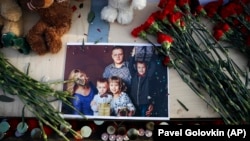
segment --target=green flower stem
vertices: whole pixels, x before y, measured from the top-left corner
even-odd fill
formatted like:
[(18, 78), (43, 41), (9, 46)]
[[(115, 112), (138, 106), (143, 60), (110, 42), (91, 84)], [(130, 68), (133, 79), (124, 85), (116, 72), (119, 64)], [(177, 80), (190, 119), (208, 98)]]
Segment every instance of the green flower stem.
[(45, 132), (43, 127), (43, 123), (39, 120), (38, 120), (40, 128), (41, 128), (42, 132), (43, 140), (46, 141), (48, 140), (48, 138)]
[[(225, 114), (219, 110), (221, 109), (217, 108), (214, 104), (210, 104), (212, 103), (208, 101), (207, 98), (204, 97), (204, 94), (201, 93), (199, 88), (196, 87), (195, 84), (194, 84), (187, 79), (185, 74), (181, 73), (183, 72), (179, 70), (179, 67), (177, 67), (175, 61), (172, 60), (171, 63), (176, 70), (177, 72), (181, 77), (184, 82), (194, 91), (197, 95), (198, 96), (204, 101), (213, 109), (224, 119), (226, 119), (227, 115), (223, 115)], [(229, 121), (226, 122), (229, 123)]]
[[(58, 119), (58, 123), (54, 122), (52, 122), (54, 124), (49, 123), (51, 122), (51, 118), (54, 116), (52, 115), (50, 115), (42, 113), (42, 112), (35, 109), (34, 108), (34, 107), (28, 104), (26, 104), (27, 107), (39, 120), (40, 121), (50, 127), (60, 136), (67, 141), (69, 141), (69, 140), (61, 131), (57, 129), (57, 126), (61, 124), (63, 124), (66, 122), (60, 122), (65, 120), (61, 118), (62, 119)], [(22, 101), (25, 103), (26, 101), (27, 100)], [(41, 128), (42, 130), (44, 129), (42, 128)], [(45, 140), (47, 138), (46, 136)], [(49, 120), (50, 122), (47, 121)], [(45, 135), (44, 136), (45, 138)]]
[[(216, 41), (212, 35), (200, 21), (190, 14), (185, 17), (185, 30), (177, 27), (165, 21), (157, 21), (158, 28), (164, 33), (171, 35), (174, 39), (170, 52), (160, 48), (157, 48), (159, 52), (166, 56), (170, 55), (171, 59), (171, 64), (181, 77), (184, 82), (188, 84), (193, 91), (218, 113), (219, 113), (224, 120), (226, 124), (235, 124), (250, 123), (250, 95), (247, 86), (248, 81), (242, 82), (241, 78), (245, 78), (248, 79), (247, 75), (229, 56), (229, 50)], [(157, 34), (152, 31), (159, 31), (159, 29), (155, 30), (153, 25), (148, 33), (154, 36)], [(209, 97), (209, 100), (204, 97), (205, 95)]]
[[(68, 92), (55, 90), (49, 86), (52, 84), (60, 84), (69, 82), (74, 80), (69, 80), (51, 83), (43, 83), (31, 78), (31, 77), (26, 74), (22, 72), (16, 68), (4, 58), (3, 54), (0, 53), (0, 87), (6, 94), (17, 95), (20, 99), (26, 108), (36, 116), (40, 123), (40, 125), (44, 124), (48, 126), (52, 129), (65, 140), (70, 141), (58, 128), (59, 124), (70, 128), (71, 126), (61, 115), (59, 111), (55, 110), (51, 103), (50, 104), (51, 99), (60, 101), (78, 112), (81, 116), (85, 117), (80, 111), (76, 110), (69, 100), (72, 96)], [(70, 133), (76, 135), (80, 134), (73, 130), (74, 129), (69, 129)], [(43, 134), (43, 140), (47, 140), (47, 135)]]

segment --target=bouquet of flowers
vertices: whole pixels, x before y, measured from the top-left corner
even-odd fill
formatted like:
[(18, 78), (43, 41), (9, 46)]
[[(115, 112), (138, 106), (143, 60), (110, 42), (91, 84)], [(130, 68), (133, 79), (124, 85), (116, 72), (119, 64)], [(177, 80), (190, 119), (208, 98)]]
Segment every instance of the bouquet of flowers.
[[(185, 83), (202, 99), (218, 113), (220, 114), (226, 124), (241, 124), (250, 123), (250, 93), (247, 88), (248, 82), (247, 83), (248, 78), (247, 73), (242, 70), (229, 56), (229, 50), (226, 48), (216, 40), (206, 26), (201, 22), (201, 18), (208, 14), (207, 13), (203, 6), (188, 0), (161, 0), (158, 4), (159, 10), (151, 14), (145, 22), (132, 30), (131, 34), (135, 37), (139, 37), (148, 41), (154, 44), (150, 39), (149, 36), (153, 36), (161, 46), (155, 46), (156, 51), (162, 56), (164, 66), (165, 65), (172, 66), (178, 73)], [(246, 82), (244, 83), (241, 78), (246, 78)]]
[(203, 6), (207, 14), (206, 17), (208, 19), (214, 23), (213, 32), (213, 36), (214, 36), (216, 40), (225, 42), (229, 43), (228, 47), (233, 48), (239, 49), (242, 53), (243, 52), (249, 59), (250, 55), (250, 10), (249, 6), (250, 2), (249, 0), (232, 0), (225, 4), (223, 4), (223, 0), (219, 0), (215, 1), (212, 1)]
[[(22, 113), (22, 123), (20, 127), (21, 131), (27, 128), (24, 118), (24, 112), (25, 108), (32, 112), (39, 122), (40, 127), (43, 132), (43, 139), (47, 141), (47, 136), (44, 130), (45, 125), (53, 130), (65, 140), (69, 140), (65, 135), (60, 129), (62, 127), (67, 130), (75, 136), (82, 138), (80, 134), (72, 129), (70, 124), (60, 115), (60, 112), (55, 109), (51, 104), (51, 102), (56, 101), (60, 101), (66, 104), (73, 109), (75, 109), (69, 100), (71, 96), (68, 92), (55, 90), (51, 88), (49, 83), (40, 82), (28, 76), (28, 69), (26, 74), (20, 71), (7, 60), (1, 52), (0, 54), (0, 87), (4, 93), (0, 98), (0, 102), (12, 102), (11, 97), (8, 97), (7, 94), (14, 95), (18, 96), (24, 105)], [(65, 82), (55, 82), (52, 84), (63, 83), (67, 83)], [(66, 80), (69, 81), (76, 81), (74, 80)], [(79, 112), (83, 117), (85, 116)]]

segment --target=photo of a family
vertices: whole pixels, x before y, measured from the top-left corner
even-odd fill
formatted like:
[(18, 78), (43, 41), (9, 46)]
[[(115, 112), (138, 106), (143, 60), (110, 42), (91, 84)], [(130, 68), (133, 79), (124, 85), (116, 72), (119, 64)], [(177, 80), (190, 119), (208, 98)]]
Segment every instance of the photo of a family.
[(64, 80), (72, 80), (65, 84), (63, 89), (68, 91), (72, 97), (70, 100), (75, 110), (63, 104), (61, 110), (65, 118), (77, 118), (82, 114), (91, 119), (139, 119), (143, 120), (150, 119), (169, 120), (168, 75), (168, 68), (162, 65), (160, 56), (156, 54), (157, 52), (151, 44), (119, 44), (103, 43), (93, 44), (89, 43), (84, 45), (80, 44), (68, 43), (67, 46), (64, 76)]

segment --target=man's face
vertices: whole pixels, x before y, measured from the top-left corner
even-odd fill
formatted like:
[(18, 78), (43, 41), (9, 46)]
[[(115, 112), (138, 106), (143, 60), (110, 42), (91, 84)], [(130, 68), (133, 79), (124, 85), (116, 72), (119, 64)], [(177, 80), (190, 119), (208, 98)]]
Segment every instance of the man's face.
[(112, 58), (115, 64), (119, 64), (123, 63), (124, 54), (122, 49), (114, 49), (112, 52)]

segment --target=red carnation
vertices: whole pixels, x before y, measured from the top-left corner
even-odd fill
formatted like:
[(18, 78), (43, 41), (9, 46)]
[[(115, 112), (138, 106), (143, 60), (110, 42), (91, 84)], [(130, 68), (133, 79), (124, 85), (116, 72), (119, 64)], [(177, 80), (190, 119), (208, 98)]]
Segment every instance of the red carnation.
[(191, 2), (189, 1), (191, 0), (178, 0), (177, 3), (177, 4), (179, 7), (183, 7)]
[(223, 5), (223, 0), (217, 0), (219, 1), (214, 1), (207, 3), (204, 7), (204, 8), (207, 13), (208, 17), (209, 17), (211, 18), (215, 16), (217, 12), (219, 7)]
[(162, 33), (158, 33), (157, 40), (157, 42), (161, 44), (165, 42), (172, 43), (173, 42), (173, 38), (170, 36), (166, 34)]
[(230, 26), (229, 25), (229, 24), (222, 22), (217, 23), (214, 27), (213, 30), (221, 30), (226, 33), (231, 33), (232, 31)]
[[(158, 3), (158, 7), (162, 8), (162, 9), (169, 9), (169, 8), (173, 10), (174, 7), (173, 5), (175, 5), (176, 4), (176, 0), (160, 0), (160, 2)], [(172, 8), (168, 7), (171, 6)], [(172, 7), (173, 6), (173, 7)]]
[(170, 62), (170, 57), (169, 56), (165, 56), (162, 62), (163, 64), (163, 65), (167, 66)]
[(236, 3), (230, 3), (222, 7), (222, 9), (220, 11), (220, 16), (224, 19), (235, 16), (237, 16), (237, 14), (241, 14), (243, 11), (243, 9), (241, 5)]
[(149, 33), (153, 33), (162, 31), (159, 29), (161, 28), (159, 28), (157, 23), (156, 20), (159, 19), (160, 11), (155, 11), (157, 12), (152, 13), (148, 18), (143, 25), (145, 31)]
[(191, 0), (178, 0), (177, 2), (177, 6), (188, 11), (190, 11), (190, 5), (189, 7), (190, 1)]
[(140, 25), (139, 27), (133, 29), (131, 33), (134, 37), (141, 37), (145, 39), (146, 37), (146, 32), (144, 30), (144, 25)]
[(155, 19), (154, 15), (150, 15), (152, 16), (149, 16), (144, 25), (146, 29), (149, 28), (153, 23), (154, 25)]
[(175, 23), (179, 22), (183, 15), (181, 12), (175, 12), (177, 13), (173, 13), (169, 15), (169, 21), (173, 24), (177, 24)]
[(213, 35), (214, 37), (217, 41), (222, 40), (224, 39), (224, 35), (225, 35), (223, 31), (218, 29), (219, 30), (215, 30)]
[(159, 32), (157, 38), (157, 42), (161, 44), (163, 48), (166, 52), (168, 55), (172, 42), (173, 42), (173, 38), (170, 36), (166, 34)]
[(200, 14), (204, 16), (207, 15), (207, 14), (203, 6), (201, 5), (200, 5), (196, 7), (196, 13)]

